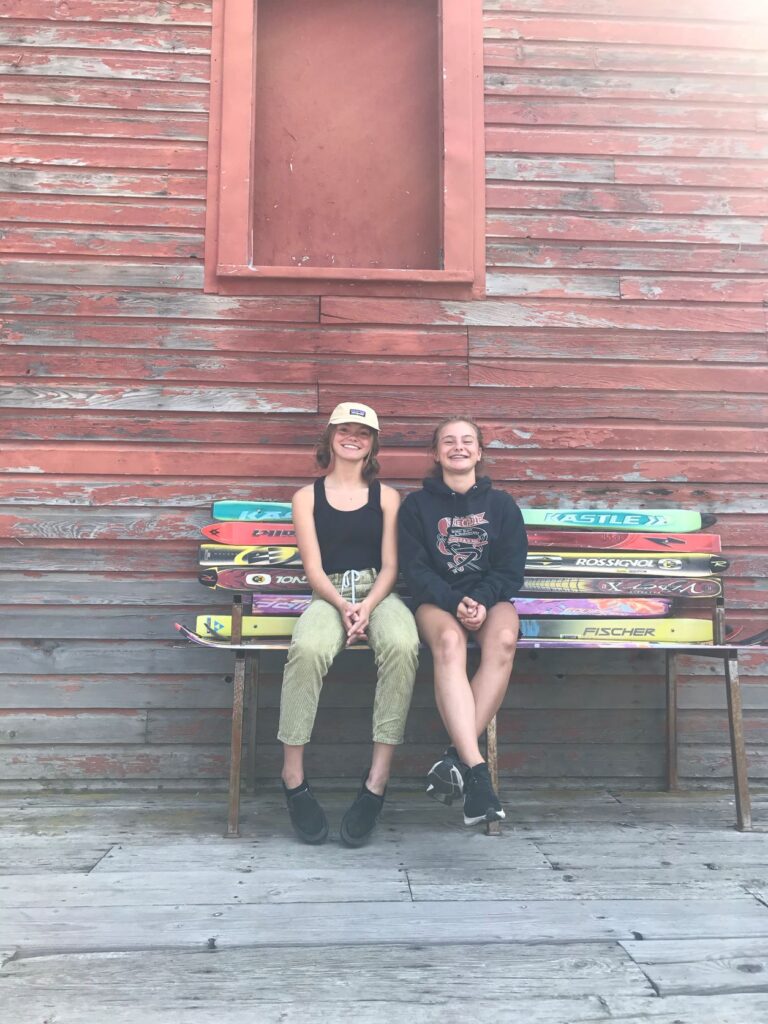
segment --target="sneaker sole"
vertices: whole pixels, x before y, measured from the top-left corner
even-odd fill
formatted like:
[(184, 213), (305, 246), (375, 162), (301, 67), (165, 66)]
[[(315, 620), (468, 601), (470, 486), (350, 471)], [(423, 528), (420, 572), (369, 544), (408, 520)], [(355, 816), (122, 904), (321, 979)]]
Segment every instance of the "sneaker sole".
[(426, 794), (436, 801), (447, 806), (451, 806), (453, 802), (453, 795), (437, 790), (434, 784), (430, 783), (426, 789)]
[(503, 809), (496, 810), (489, 808), (484, 815), (476, 817), (470, 818), (464, 815), (464, 825), (471, 826), (483, 823), (505, 820), (505, 813)]

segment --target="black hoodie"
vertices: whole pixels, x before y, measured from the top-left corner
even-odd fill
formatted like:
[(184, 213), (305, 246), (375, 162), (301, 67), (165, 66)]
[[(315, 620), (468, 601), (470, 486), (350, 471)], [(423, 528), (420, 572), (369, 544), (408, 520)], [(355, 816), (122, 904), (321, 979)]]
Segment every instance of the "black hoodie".
[(429, 477), (423, 481), (423, 489), (407, 496), (399, 511), (399, 563), (413, 600), (412, 607), (429, 602), (455, 615), (461, 598), (467, 595), (487, 607), (516, 596), (522, 585), (527, 551), (527, 536), (521, 512), (514, 500), (506, 492), (493, 488), (489, 477), (480, 477), (472, 488), (464, 494), (452, 491), (441, 478)]

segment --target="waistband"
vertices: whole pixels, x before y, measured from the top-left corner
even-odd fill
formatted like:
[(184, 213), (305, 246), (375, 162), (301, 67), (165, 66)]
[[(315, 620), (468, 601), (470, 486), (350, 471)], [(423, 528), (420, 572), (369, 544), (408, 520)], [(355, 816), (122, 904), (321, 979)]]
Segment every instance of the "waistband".
[(356, 604), (359, 598), (365, 597), (372, 587), (378, 575), (377, 569), (349, 570), (342, 573), (328, 573), (328, 578), (341, 595)]

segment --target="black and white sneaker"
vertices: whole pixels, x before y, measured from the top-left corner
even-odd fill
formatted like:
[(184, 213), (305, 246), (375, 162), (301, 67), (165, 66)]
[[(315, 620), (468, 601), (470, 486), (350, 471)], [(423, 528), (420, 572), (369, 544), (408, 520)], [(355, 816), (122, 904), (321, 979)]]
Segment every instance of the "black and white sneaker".
[(427, 774), (427, 784), (426, 791), (429, 796), (441, 803), (451, 805), (454, 799), (460, 798), (464, 791), (464, 775), (468, 769), (466, 764), (461, 761), (455, 747), (449, 746), (444, 753), (443, 758), (434, 764)]
[(465, 778), (464, 805), (464, 822), (466, 826), (505, 819), (505, 813), (494, 790), (486, 762), (482, 762), (467, 771)]

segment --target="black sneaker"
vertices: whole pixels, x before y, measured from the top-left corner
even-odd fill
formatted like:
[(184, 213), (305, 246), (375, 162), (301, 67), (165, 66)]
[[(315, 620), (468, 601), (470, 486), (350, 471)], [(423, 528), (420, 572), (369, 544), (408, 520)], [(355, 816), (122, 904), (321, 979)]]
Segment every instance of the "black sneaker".
[(465, 778), (464, 809), (464, 823), (469, 826), (485, 822), (505, 819), (505, 813), (493, 788), (488, 768), (486, 762), (482, 762), (467, 771)]
[(305, 779), (301, 786), (291, 791), (283, 784), (291, 822), (298, 837), (307, 844), (321, 844), (327, 839), (329, 829), (327, 819), (323, 810)]
[(454, 799), (460, 798), (464, 791), (464, 776), (468, 769), (466, 764), (461, 761), (454, 746), (449, 746), (444, 753), (443, 758), (434, 764), (427, 774), (427, 784), (426, 791), (429, 796), (441, 803), (451, 805)]
[(356, 797), (342, 818), (340, 829), (340, 836), (345, 845), (352, 847), (359, 847), (365, 843), (373, 830), (384, 803), (385, 795), (378, 795), (369, 790), (365, 783), (367, 775), (363, 779), (361, 787)]

